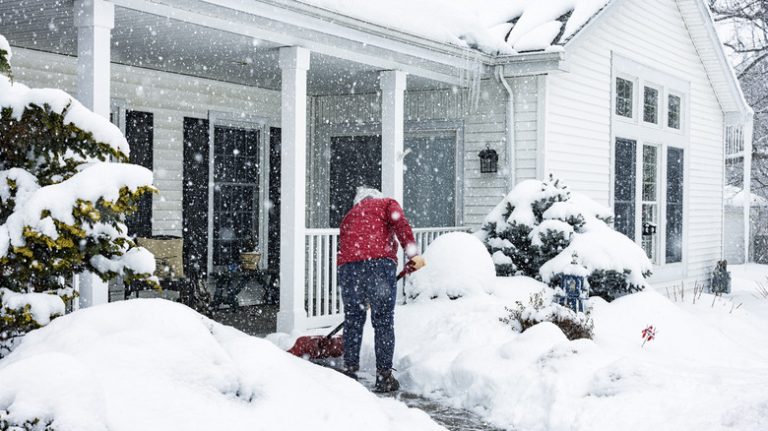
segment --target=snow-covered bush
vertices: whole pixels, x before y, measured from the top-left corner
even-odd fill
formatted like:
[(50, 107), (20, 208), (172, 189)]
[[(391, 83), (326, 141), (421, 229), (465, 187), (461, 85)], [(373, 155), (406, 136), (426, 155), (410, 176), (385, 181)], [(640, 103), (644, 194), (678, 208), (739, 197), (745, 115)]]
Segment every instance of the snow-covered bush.
[(460, 297), (476, 294), (489, 292), (493, 285), (495, 277), (494, 263), (481, 241), (471, 234), (460, 232), (455, 232), (442, 235), (434, 240), (423, 254), (427, 264), (424, 268), (413, 274), (406, 281), (406, 294), (409, 299), (426, 299), (445, 298), (456, 299)]
[(550, 322), (557, 326), (569, 340), (582, 339), (592, 339), (594, 326), (589, 309), (582, 313), (552, 302), (551, 297), (542, 291), (531, 295), (527, 305), (517, 300), (514, 308), (504, 307), (509, 316), (500, 318), (501, 322), (508, 325), (517, 332), (523, 332), (529, 328), (543, 322)]
[(559, 275), (570, 266), (574, 252), (579, 256), (580, 262), (589, 272), (588, 280), (591, 294), (601, 296), (609, 300), (645, 288), (645, 278), (650, 276), (652, 266), (643, 249), (630, 239), (611, 228), (612, 212), (585, 196), (572, 192), (558, 180), (551, 176), (547, 181), (526, 180), (517, 185), (487, 217), (484, 226), (478, 234), (493, 257), (497, 272), (501, 276), (524, 275), (538, 279), (555, 286), (559, 283)]
[(0, 359), (8, 354), (23, 335), (28, 332), (48, 324), (50, 320), (64, 314), (65, 310), (64, 300), (72, 297), (72, 289), (63, 290), (54, 294), (44, 293), (17, 293), (5, 288), (0, 288)]
[(63, 91), (50, 89), (31, 89), (12, 80), (10, 69), (10, 49), (6, 40), (0, 35), (0, 286), (19, 293), (56, 293), (69, 290), (74, 274), (91, 271), (106, 281), (121, 274), (127, 282), (138, 281), (153, 284), (154, 259), (148, 251), (135, 245), (129, 237), (124, 223), (126, 215), (135, 211), (142, 194), (155, 191), (152, 185), (152, 171), (127, 163), (129, 147), (120, 130), (106, 119), (92, 112)]

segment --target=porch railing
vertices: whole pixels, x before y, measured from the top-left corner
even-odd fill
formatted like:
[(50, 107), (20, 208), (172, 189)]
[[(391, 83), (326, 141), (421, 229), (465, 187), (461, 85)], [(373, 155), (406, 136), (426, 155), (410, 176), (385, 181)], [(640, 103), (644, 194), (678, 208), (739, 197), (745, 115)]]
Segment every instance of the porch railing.
[[(330, 326), (341, 321), (343, 314), (343, 306), (339, 290), (336, 270), (339, 229), (307, 229), (305, 234), (306, 258), (306, 271), (305, 308), (307, 312), (307, 328), (318, 328)], [(446, 233), (460, 231), (469, 231), (464, 227), (443, 227), (439, 228), (417, 228), (413, 230), (418, 249), (422, 253), (438, 237)]]

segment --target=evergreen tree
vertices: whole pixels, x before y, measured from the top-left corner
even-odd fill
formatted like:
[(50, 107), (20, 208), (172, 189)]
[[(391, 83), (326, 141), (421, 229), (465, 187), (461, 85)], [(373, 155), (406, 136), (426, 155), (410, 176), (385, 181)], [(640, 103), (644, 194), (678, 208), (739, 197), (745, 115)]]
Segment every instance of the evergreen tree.
[[(138, 281), (158, 286), (153, 277), (154, 259), (148, 251), (135, 245), (127, 234), (124, 217), (136, 210), (141, 195), (154, 192), (151, 172), (141, 167), (127, 164), (127, 143), (116, 127), (87, 109), (65, 93), (58, 90), (34, 90), (12, 81), (9, 49), (4, 37), (0, 37), (0, 287), (19, 293), (52, 293), (68, 300), (72, 295), (73, 276), (88, 270), (107, 281), (121, 274), (127, 282)], [(0, 333), (10, 333), (9, 327), (23, 319), (27, 328), (35, 325), (29, 319), (9, 315), (14, 310), (0, 305)]]
[[(587, 233), (587, 219), (592, 220), (592, 228), (598, 230), (610, 230), (609, 226), (613, 221), (609, 211), (593, 203), (591, 212), (576, 203), (566, 185), (551, 175), (544, 182), (526, 181), (518, 185), (487, 218), (480, 235), (494, 259), (498, 276), (524, 275), (542, 280), (541, 270), (548, 262), (567, 254), (569, 263), (571, 252), (564, 252), (573, 242), (575, 236)], [(602, 262), (590, 261), (591, 272), (588, 278), (592, 294), (610, 299), (642, 289), (642, 285), (632, 282), (630, 268), (623, 271), (603, 267)], [(638, 254), (642, 249), (630, 242), (631, 253), (642, 261), (636, 265), (642, 268), (643, 277), (650, 276), (650, 264), (644, 254)], [(548, 280), (553, 287), (560, 281), (556, 274)], [(617, 244), (616, 253), (625, 253), (620, 248), (628, 245), (626, 241), (621, 245)], [(577, 253), (589, 259), (589, 253)], [(611, 230), (612, 234), (619, 234)]]

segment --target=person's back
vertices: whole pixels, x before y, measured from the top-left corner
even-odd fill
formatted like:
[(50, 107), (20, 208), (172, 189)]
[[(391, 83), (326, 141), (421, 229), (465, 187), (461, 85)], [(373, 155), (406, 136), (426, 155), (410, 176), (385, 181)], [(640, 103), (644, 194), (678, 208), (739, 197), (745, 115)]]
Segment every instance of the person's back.
[(338, 265), (353, 262), (383, 258), (397, 262), (397, 249), (396, 236), (409, 258), (415, 254), (415, 240), (413, 234), (400, 206), (394, 199), (386, 198), (368, 198), (355, 205), (347, 214), (342, 221), (340, 228), (338, 260)]
[(392, 364), (394, 349), (394, 310), (396, 295), (397, 241), (402, 245), (413, 269), (417, 270), (424, 265), (424, 261), (417, 253), (414, 235), (399, 203), (395, 199), (385, 198), (378, 190), (359, 188), (353, 207), (346, 215), (340, 226), (338, 261), (338, 281), (345, 310), (344, 337), (344, 373), (355, 379), (359, 366), (359, 358), (363, 328), (366, 318), (366, 307), (370, 305), (375, 336), (375, 347), (377, 372), (376, 390), (386, 392), (399, 389), (399, 384), (392, 374)]

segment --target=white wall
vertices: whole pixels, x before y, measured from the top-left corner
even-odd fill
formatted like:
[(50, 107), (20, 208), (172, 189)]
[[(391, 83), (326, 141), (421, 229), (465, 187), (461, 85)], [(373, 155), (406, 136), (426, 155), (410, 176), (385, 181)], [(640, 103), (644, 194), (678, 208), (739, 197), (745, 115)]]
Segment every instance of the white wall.
[(686, 153), (686, 221), (687, 243), (684, 249), (688, 278), (704, 280), (723, 253), (722, 241), (723, 113), (674, 0), (620, 0), (608, 10), (604, 16), (569, 46), (568, 55), (569, 72), (550, 75), (547, 79), (546, 143), (545, 170), (556, 174), (570, 185), (573, 190), (584, 192), (602, 204), (612, 205), (610, 176), (612, 159), (611, 128), (611, 52), (690, 82), (690, 141)]
[[(153, 233), (158, 234), (181, 235), (182, 225), (183, 117), (207, 118), (209, 111), (244, 113), (268, 118), (271, 126), (280, 127), (280, 96), (279, 92), (187, 76), (112, 64), (112, 98), (125, 100), (127, 109), (151, 112), (154, 116), (154, 162), (155, 184), (161, 192), (153, 198)], [(57, 87), (75, 95), (75, 58), (18, 48), (14, 48), (12, 63), (15, 80), (31, 87)]]

